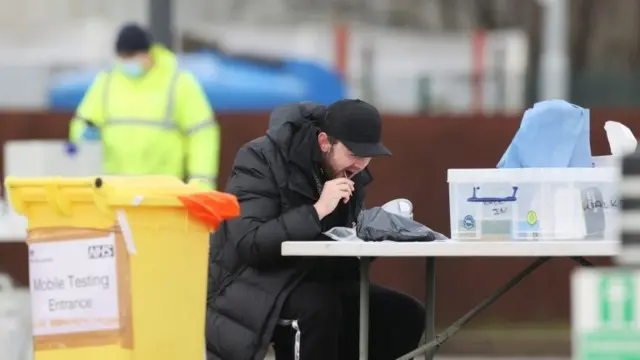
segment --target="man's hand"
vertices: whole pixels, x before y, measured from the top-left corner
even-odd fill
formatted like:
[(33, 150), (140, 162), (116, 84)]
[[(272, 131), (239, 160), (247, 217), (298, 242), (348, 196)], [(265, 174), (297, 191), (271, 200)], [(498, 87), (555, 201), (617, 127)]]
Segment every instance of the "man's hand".
[(354, 191), (354, 183), (352, 180), (345, 178), (338, 178), (333, 180), (332, 180), (325, 183), (319, 199), (314, 206), (318, 214), (318, 216), (321, 220), (335, 210), (341, 199), (344, 203), (348, 202)]

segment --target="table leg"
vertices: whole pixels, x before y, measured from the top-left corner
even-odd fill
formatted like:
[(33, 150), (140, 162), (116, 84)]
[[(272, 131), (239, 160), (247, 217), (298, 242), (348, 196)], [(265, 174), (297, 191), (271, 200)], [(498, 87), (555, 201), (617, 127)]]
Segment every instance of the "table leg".
[(396, 360), (410, 360), (429, 351), (436, 349), (446, 342), (452, 336), (460, 330), (462, 326), (469, 322), (475, 316), (488, 307), (504, 294), (542, 265), (551, 258), (543, 257), (536, 260), (524, 269), (508, 282), (479, 304), (439, 334), (433, 339), (427, 340), (425, 344), (414, 350), (400, 357)]
[(592, 262), (583, 257), (571, 257), (572, 260), (578, 263), (583, 266), (587, 267), (591, 267), (595, 266)]
[(359, 326), (359, 360), (368, 360), (369, 342), (369, 299), (370, 281), (369, 274), (371, 259), (367, 257), (360, 257), (360, 293)]
[[(426, 257), (426, 284), (425, 305), (426, 309), (425, 316), (425, 344), (433, 340), (435, 336), (435, 283), (436, 279), (435, 274), (435, 257)], [(425, 356), (425, 360), (432, 360), (436, 349), (426, 349), (424, 354)]]

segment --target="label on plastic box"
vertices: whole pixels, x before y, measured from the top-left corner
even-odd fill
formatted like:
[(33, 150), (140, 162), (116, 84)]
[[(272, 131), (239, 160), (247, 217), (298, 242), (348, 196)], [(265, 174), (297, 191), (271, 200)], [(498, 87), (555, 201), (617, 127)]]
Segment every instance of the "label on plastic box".
[(119, 329), (119, 311), (116, 255), (114, 234), (102, 237), (78, 240), (35, 243), (29, 244), (30, 285), (32, 301), (33, 335), (54, 335)]
[(609, 270), (581, 269), (573, 276), (572, 291), (573, 347), (574, 359), (587, 360), (640, 360), (640, 271), (634, 270)]

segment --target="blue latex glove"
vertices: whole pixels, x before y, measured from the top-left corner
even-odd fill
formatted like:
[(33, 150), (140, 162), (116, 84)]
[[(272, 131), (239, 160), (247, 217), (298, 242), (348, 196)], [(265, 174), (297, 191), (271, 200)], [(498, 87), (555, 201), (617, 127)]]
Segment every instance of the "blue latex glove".
[(497, 165), (498, 168), (556, 167), (592, 167), (590, 143), (590, 123), (589, 110), (585, 109), (562, 100), (549, 100), (537, 103), (524, 113), (520, 127), (511, 143)]
[(67, 142), (65, 145), (65, 151), (68, 155), (73, 156), (74, 156), (77, 154), (78, 150), (78, 146), (75, 144), (71, 142)]
[[(98, 128), (91, 126), (86, 126), (82, 135), (82, 141), (95, 141), (100, 140), (101, 136), (100, 130)], [(74, 156), (79, 152), (79, 145), (72, 142), (67, 142), (65, 146), (65, 150), (67, 154), (71, 156)]]

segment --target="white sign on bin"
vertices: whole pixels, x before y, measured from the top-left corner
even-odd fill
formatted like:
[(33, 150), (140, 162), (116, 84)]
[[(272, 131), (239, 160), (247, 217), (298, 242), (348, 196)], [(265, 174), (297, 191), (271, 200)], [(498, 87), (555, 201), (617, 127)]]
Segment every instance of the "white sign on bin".
[(115, 236), (111, 235), (105, 237), (79, 240), (36, 243), (29, 245), (30, 286), (32, 301), (33, 335), (56, 335), (83, 332), (111, 330), (119, 329), (119, 313), (116, 258), (115, 253)]
[(640, 360), (640, 270), (614, 269), (590, 269), (580, 268), (572, 275), (572, 343), (574, 360)]

